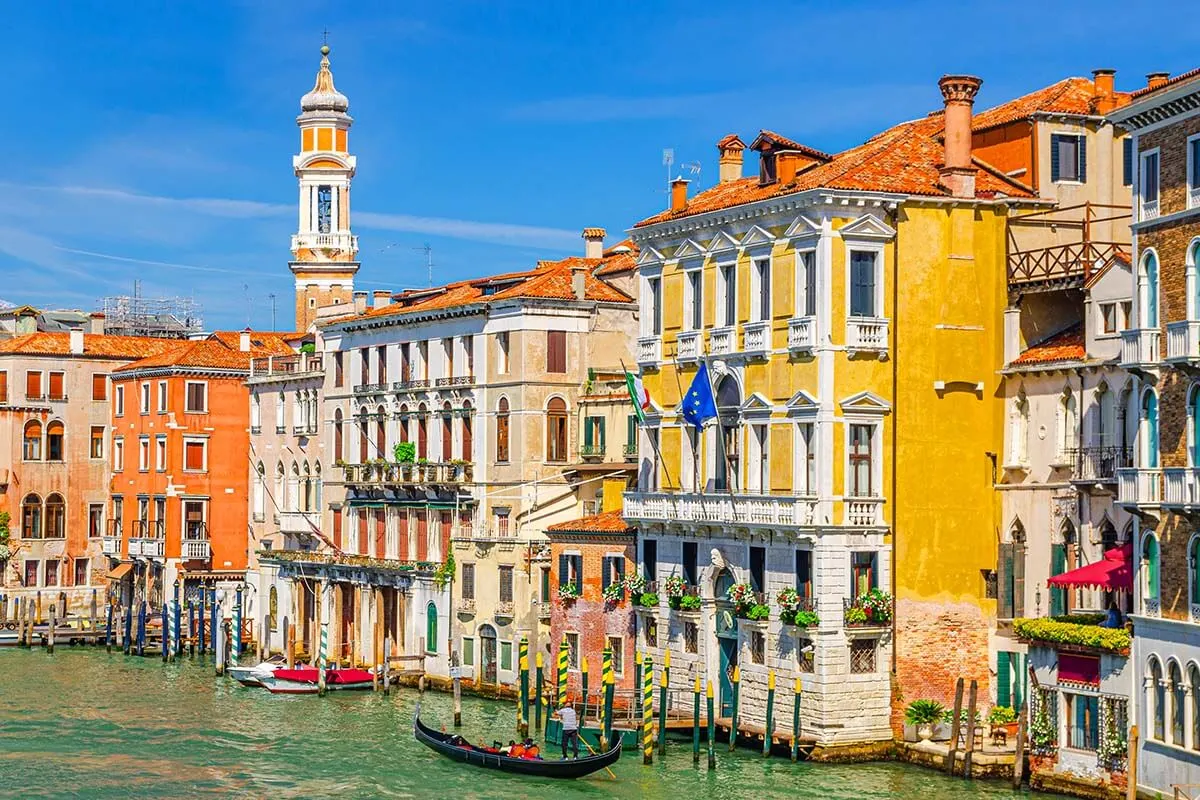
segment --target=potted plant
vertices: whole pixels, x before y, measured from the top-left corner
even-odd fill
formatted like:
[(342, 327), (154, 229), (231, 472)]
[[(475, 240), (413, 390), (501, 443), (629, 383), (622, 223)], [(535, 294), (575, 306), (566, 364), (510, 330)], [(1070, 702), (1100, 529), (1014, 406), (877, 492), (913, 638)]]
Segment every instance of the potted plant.
[(686, 585), (681, 576), (673, 574), (664, 581), (664, 590), (671, 608), (676, 610), (680, 608), (680, 602), (686, 592)]
[(658, 606), (660, 602), (660, 598), (658, 594), (654, 592), (644, 592), (639, 596), (638, 605), (645, 608), (654, 608)]
[(617, 605), (623, 600), (625, 592), (625, 587), (623, 582), (618, 581), (609, 584), (603, 589), (602, 594), (604, 599), (608, 605), (613, 606)]
[(764, 623), (768, 621), (770, 616), (770, 609), (768, 605), (764, 604), (754, 603), (745, 611), (744, 618), (749, 621), (754, 622)]
[(626, 588), (629, 592), (631, 597), (636, 597), (645, 592), (648, 584), (644, 575), (637, 573), (633, 573), (626, 577), (624, 583)]
[(699, 611), (701, 607), (701, 601), (699, 597), (694, 595), (685, 595), (679, 599), (678, 610), (682, 612), (692, 612)]
[(819, 621), (815, 612), (802, 608), (806, 604), (803, 598), (796, 589), (788, 587), (777, 593), (776, 601), (780, 607), (780, 617), (782, 622), (800, 627), (807, 627), (818, 624)]
[(755, 598), (753, 590), (750, 583), (742, 582), (731, 585), (727, 591), (727, 598), (733, 605), (737, 616), (744, 618), (751, 606), (755, 604)]
[(1015, 736), (1017, 727), (1017, 713), (1013, 708), (1006, 706), (995, 706), (990, 711), (988, 715), (988, 721), (993, 735), (997, 729), (1003, 729), (1008, 736)]
[(396, 462), (402, 464), (411, 464), (415, 461), (416, 450), (415, 445), (411, 442), (399, 442), (394, 445), (393, 450), (393, 457)]
[(946, 712), (945, 706), (932, 699), (919, 699), (913, 701), (906, 707), (904, 715), (905, 722), (916, 727), (917, 736), (922, 741), (928, 741), (933, 737), (934, 725), (942, 720)]
[(569, 605), (579, 598), (580, 594), (580, 589), (573, 581), (559, 586), (558, 593), (558, 598), (563, 605)]
[(868, 622), (877, 625), (886, 625), (891, 622), (893, 605), (891, 595), (875, 587), (859, 597), (856, 605), (864, 610)]

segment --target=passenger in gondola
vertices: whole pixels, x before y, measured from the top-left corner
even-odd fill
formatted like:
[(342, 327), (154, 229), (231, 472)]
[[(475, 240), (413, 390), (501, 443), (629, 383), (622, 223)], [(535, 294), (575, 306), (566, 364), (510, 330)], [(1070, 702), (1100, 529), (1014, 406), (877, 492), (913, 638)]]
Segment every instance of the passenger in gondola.
[(469, 742), (459, 735), (455, 734), (450, 737), (448, 741), (451, 745), (465, 749), (475, 749)]
[[(515, 740), (510, 740), (507, 746), (501, 747), (499, 749), (500, 754), (510, 757), (512, 749), (516, 746)], [(497, 741), (497, 746), (499, 743)]]
[(508, 756), (512, 758), (524, 758), (526, 750), (524, 743), (515, 743), (510, 747)]
[(531, 738), (527, 738), (524, 742), (522, 757), (528, 760), (541, 760), (540, 751), (539, 747)]

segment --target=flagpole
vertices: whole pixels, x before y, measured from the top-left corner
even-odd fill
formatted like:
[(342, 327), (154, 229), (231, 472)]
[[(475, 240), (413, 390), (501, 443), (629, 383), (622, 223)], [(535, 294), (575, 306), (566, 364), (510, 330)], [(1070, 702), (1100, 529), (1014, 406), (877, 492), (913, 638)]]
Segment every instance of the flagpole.
[(717, 442), (721, 451), (725, 466), (727, 478), (726, 483), (726, 490), (732, 497), (733, 493), (733, 482), (740, 480), (740, 476), (735, 474), (733, 480), (728, 480), (729, 470), (729, 460), (727, 450), (725, 445), (721, 420), (720, 407), (717, 400), (715, 386), (712, 382), (712, 373), (707, 343), (701, 343), (705, 345), (700, 348), (700, 355), (705, 366), (706, 380), (708, 382), (710, 391), (714, 399), (714, 406), (716, 410)]
[[(676, 485), (668, 467), (661, 453), (660, 444), (655, 437), (648, 437), (651, 441), (655, 454), (658, 463), (662, 465), (663, 471), (667, 478), (669, 486), (666, 488), (677, 489), (681, 488)], [(623, 373), (630, 374), (624, 364), (623, 359), (619, 360)], [(644, 425), (644, 419), (640, 419), (639, 424), (643, 427), (649, 427)], [(661, 432), (661, 426), (657, 429)], [(640, 376), (640, 366), (639, 368), (639, 378)]]
[[(692, 478), (694, 487), (698, 487), (699, 483), (699, 449), (701, 442), (700, 437), (697, 437), (697, 446), (693, 448), (693, 473)], [(678, 345), (675, 351), (673, 363), (675, 367), (674, 374), (677, 385), (677, 389), (682, 403), (685, 394), (679, 378), (680, 364), (678, 357)]]

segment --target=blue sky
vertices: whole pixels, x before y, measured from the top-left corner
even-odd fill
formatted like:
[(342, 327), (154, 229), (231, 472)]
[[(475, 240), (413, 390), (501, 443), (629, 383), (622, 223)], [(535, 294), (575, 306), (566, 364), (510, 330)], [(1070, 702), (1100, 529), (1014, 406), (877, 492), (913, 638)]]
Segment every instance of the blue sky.
[[(1096, 67), (1116, 67), (1118, 89), (1136, 89), (1149, 71), (1179, 72), (1196, 66), (1200, 26), (1161, 24), (1147, 40), (1125, 38), (1131, 6), (1106, 2), (1006, 3), (779, 3), (751, 6), (695, 2), (390, 2), (342, 4), (327, 2), (69, 2), (9, 4), (5, 45), (8, 158), (0, 187), (0, 298), (50, 307), (93, 308), (102, 295), (128, 293), (139, 278), (145, 295), (191, 295), (203, 305), (209, 328), (271, 327), (270, 293), (278, 296), (277, 328), (290, 328), (293, 290), (287, 266), (297, 192), (292, 168), (299, 97), (313, 85), (322, 30), (328, 28), (336, 85), (351, 101), (351, 149), (359, 158), (352, 205), (362, 264), (357, 289), (397, 289), (427, 284), (422, 244), (432, 244), (436, 282), (529, 267), (537, 260), (582, 252), (581, 228), (602, 224), (613, 241), (635, 221), (662, 208), (666, 201), (662, 148), (673, 147), (678, 163), (700, 161), (699, 189), (717, 180), (715, 141), (730, 131), (749, 139), (766, 127), (830, 152), (856, 144), (883, 127), (941, 106), (935, 80), (945, 72), (969, 72), (985, 78), (977, 109)], [(1183, 4), (1138, 19), (1188, 19)], [(938, 28), (954, 16), (955, 30)]]

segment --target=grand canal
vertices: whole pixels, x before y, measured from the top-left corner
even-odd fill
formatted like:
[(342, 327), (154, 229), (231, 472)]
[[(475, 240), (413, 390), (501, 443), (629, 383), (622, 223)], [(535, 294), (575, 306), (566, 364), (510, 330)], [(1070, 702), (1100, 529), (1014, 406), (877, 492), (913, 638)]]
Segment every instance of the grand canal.
[[(702, 798), (919, 798), (930, 800), (1030, 797), (995, 784), (950, 779), (933, 772), (897, 764), (844, 765), (793, 765), (787, 760), (721, 752), (716, 772), (692, 767), (689, 741), (670, 746), (666, 759), (647, 769), (635, 756), (623, 759), (615, 769), (617, 781), (605, 777), (562, 783), (517, 778), (455, 766), (414, 742), (410, 729), (418, 692), (332, 694), (326, 698), (274, 696), (214, 677), (209, 663), (199, 660), (164, 666), (159, 659), (136, 659), (97, 651), (60, 648), (56, 654), (7, 648), (0, 652), (0, 796), (114, 798), (184, 796), (247, 797), (319, 797), (521, 798), (525, 797)], [(507, 736), (514, 719), (510, 705), (468, 698), (464, 700), (464, 735), (483, 740)], [(450, 721), (451, 700), (446, 694), (426, 693), (422, 716), (439, 723)]]

